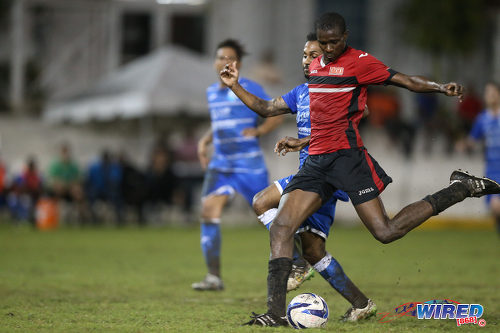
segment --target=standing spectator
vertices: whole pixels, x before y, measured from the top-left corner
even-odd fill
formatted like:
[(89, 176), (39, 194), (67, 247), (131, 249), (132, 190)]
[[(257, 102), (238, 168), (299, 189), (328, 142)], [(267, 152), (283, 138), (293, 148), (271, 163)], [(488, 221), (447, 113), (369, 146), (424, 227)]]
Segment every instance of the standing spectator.
[(51, 162), (49, 170), (49, 189), (56, 199), (71, 202), (76, 204), (77, 208), (78, 218), (82, 223), (86, 216), (86, 208), (84, 194), (82, 186), (80, 170), (77, 164), (72, 157), (70, 147), (67, 143), (63, 143), (60, 147), (59, 156)]
[(100, 218), (96, 212), (95, 208), (95, 204), (98, 200), (108, 203), (112, 205), (115, 215), (115, 219), (118, 224), (121, 225), (123, 221), (122, 203), (120, 190), (122, 175), (121, 166), (112, 159), (111, 153), (107, 150), (103, 150), (99, 159), (92, 163), (89, 167), (85, 184), (86, 186), (86, 191), (92, 220), (94, 224), (100, 223)]

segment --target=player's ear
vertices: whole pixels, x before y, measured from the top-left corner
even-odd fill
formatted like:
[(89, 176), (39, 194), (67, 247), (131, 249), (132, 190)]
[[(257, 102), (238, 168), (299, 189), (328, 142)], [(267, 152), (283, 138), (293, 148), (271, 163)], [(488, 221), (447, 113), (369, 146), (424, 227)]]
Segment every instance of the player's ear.
[(349, 30), (346, 30), (343, 35), (344, 40), (347, 41), (349, 33)]

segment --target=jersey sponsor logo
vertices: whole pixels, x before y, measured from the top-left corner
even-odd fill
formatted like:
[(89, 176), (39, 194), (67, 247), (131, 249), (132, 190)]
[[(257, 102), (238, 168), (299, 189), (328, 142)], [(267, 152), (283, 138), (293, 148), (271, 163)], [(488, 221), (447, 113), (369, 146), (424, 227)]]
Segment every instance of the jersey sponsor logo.
[(318, 73), (318, 70), (313, 70), (309, 72), (311, 73), (309, 74), (314, 74)]
[(360, 54), (358, 58), (360, 58), (368, 56), (368, 53), (363, 53), (365, 54)]
[(359, 191), (358, 195), (360, 196), (374, 191), (373, 187), (370, 187)]
[(330, 67), (329, 71), (329, 75), (343, 75), (344, 71), (344, 67)]

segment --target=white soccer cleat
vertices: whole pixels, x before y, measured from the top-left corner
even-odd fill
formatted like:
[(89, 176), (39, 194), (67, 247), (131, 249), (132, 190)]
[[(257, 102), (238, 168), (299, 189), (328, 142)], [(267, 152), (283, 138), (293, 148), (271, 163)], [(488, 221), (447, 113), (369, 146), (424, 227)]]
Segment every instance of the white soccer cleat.
[(310, 264), (306, 262), (306, 266), (292, 265), (292, 269), (287, 282), (287, 292), (295, 290), (301, 286), (304, 282), (314, 277), (314, 268)]
[(352, 307), (342, 316), (340, 320), (344, 322), (356, 322), (360, 320), (367, 319), (376, 315), (377, 311), (377, 309), (376, 305), (373, 301), (369, 299), (368, 302), (367, 306), (363, 308), (356, 308)]
[(192, 288), (199, 291), (220, 291), (224, 289), (224, 286), (222, 280), (218, 276), (208, 273), (202, 281), (198, 282), (192, 284)]

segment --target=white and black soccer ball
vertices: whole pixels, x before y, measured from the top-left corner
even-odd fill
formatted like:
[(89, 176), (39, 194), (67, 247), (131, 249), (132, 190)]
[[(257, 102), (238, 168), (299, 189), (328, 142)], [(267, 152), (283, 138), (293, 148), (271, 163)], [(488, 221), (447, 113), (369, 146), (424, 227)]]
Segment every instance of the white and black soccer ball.
[(296, 296), (292, 299), (287, 308), (287, 320), (292, 327), (296, 329), (325, 327), (328, 320), (329, 312), (327, 304), (323, 298), (313, 293), (305, 293)]

